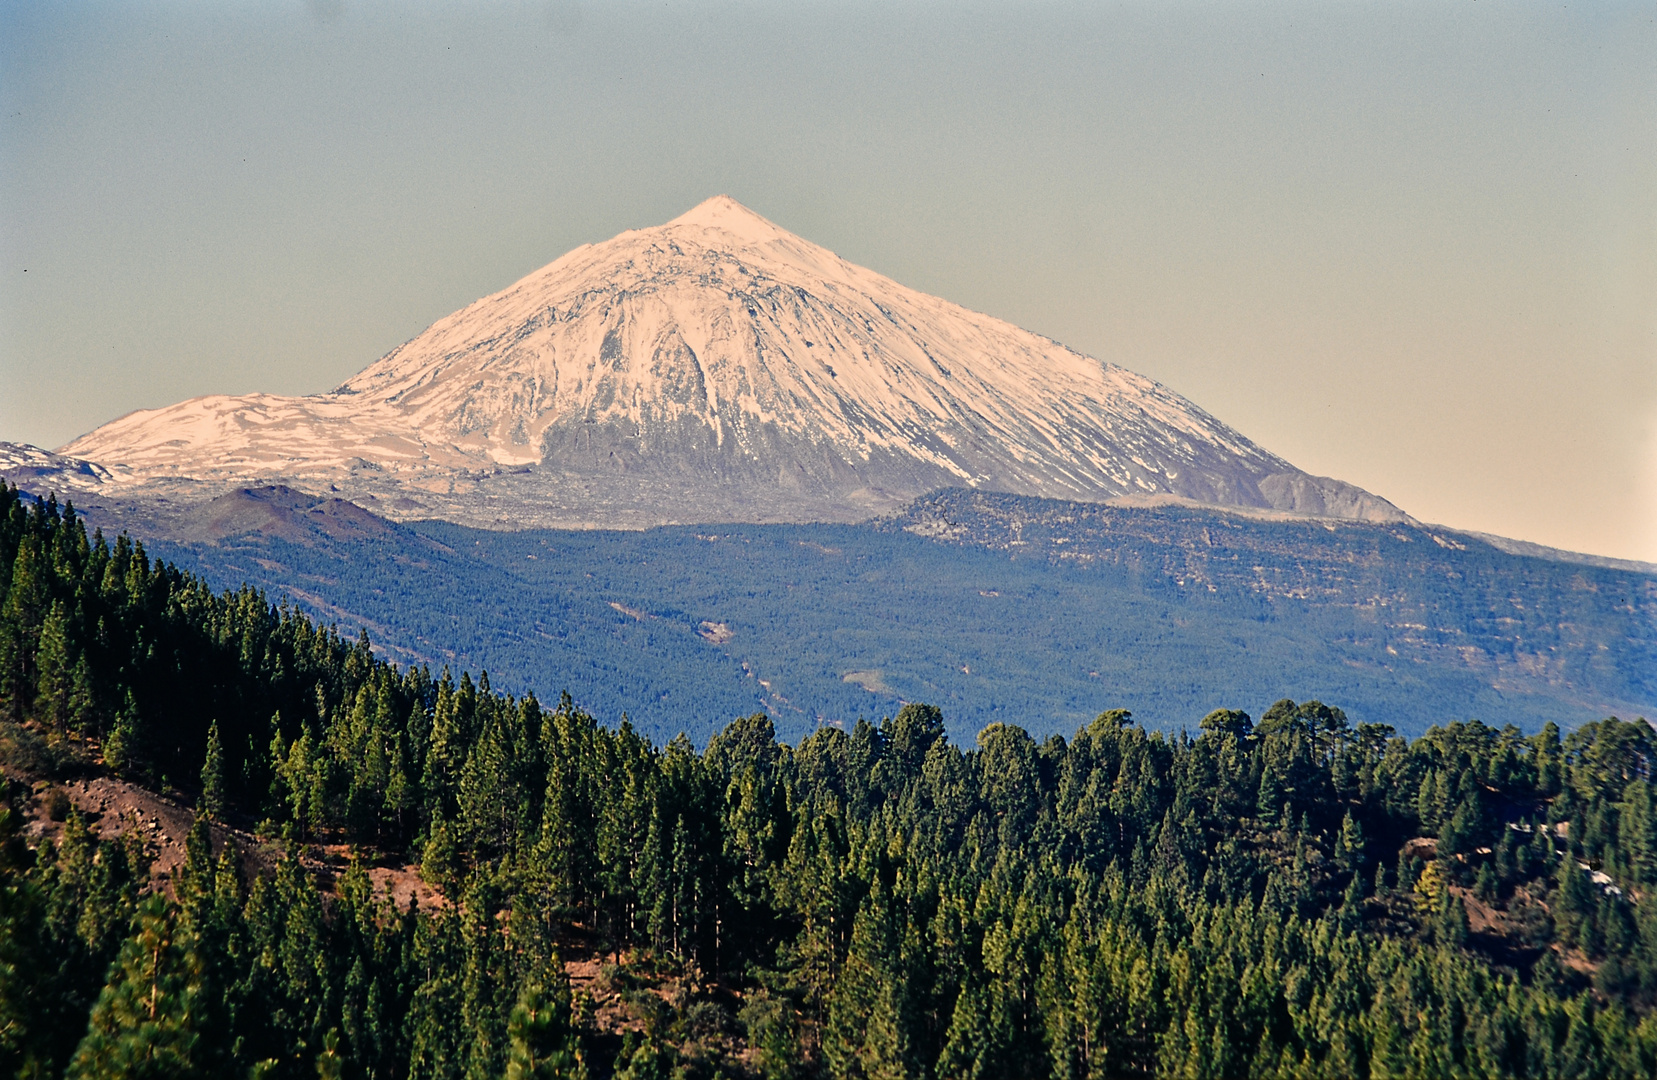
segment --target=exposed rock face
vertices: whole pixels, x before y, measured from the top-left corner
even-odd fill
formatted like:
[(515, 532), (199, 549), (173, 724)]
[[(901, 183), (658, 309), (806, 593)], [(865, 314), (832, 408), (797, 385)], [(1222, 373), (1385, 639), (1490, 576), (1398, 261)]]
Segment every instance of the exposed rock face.
[(861, 520), (945, 485), (1078, 500), (1171, 497), (1202, 503), (1372, 520), (1403, 519), (1397, 507), (1352, 485), (1303, 473), (1153, 381), (998, 320), (901, 286), (773, 225), (726, 197), (716, 197), (667, 224), (577, 249), (508, 288), (447, 317), (330, 393), (306, 397), (208, 397), (123, 417), (70, 444), (61, 452), (111, 467), (124, 482), (195, 481), (216, 489), (275, 482), (332, 490), (393, 517), (435, 517), (503, 527), (589, 525), (635, 527), (672, 522)]

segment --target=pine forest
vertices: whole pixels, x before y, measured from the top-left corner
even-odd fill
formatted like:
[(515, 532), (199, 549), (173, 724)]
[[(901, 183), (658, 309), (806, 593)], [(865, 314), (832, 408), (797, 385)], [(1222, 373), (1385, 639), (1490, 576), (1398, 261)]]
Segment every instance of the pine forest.
[[(626, 722), (603, 726), (569, 700), (498, 693), (485, 675), (386, 663), (370, 647), (251, 587), (219, 593), (122, 537), (92, 536), (71, 507), (3, 488), (0, 516), (0, 1072), (21, 1077), (564, 1078), (1631, 1077), (1657, 1075), (1657, 817), (1651, 769), (1657, 746), (1645, 720), (1606, 718), (1565, 733), (1449, 718), (1413, 741), (1317, 701), (1237, 702), (1169, 735), (1109, 710), (1066, 739), (994, 723), (960, 746), (938, 709), (922, 704), (784, 744), (764, 713), (733, 719), (700, 748), (682, 736), (659, 747)], [(175, 844), (162, 819), (183, 814)]]

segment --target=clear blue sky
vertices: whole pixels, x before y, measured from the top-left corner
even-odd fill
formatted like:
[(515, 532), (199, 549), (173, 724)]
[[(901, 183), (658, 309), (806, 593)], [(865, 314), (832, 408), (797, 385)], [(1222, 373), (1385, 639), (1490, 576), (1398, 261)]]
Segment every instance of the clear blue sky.
[(1301, 467), (1365, 485), (1423, 519), (1610, 555), (1657, 560), (1657, 9), (1650, 4), (1317, 4), (387, 3), (294, 0), (283, 3), (2, 3), (0, 18), (0, 438), (54, 447), (124, 412), (206, 393), (310, 393), (331, 387), (438, 318), (580, 244), (667, 219), (720, 191), (858, 263), (1158, 378)]

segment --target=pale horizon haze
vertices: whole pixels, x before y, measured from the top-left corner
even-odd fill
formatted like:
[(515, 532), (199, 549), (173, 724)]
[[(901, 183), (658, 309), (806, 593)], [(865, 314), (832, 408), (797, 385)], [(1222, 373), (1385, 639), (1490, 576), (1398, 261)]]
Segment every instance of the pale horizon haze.
[(583, 244), (665, 221), (719, 192), (855, 263), (1158, 379), (1297, 467), (1362, 485), (1422, 520), (1595, 554), (1657, 562), (1657, 8), (1649, 3), (997, 3), (368, 3), (0, 3), (0, 439), (55, 448), (126, 412), (211, 393), (326, 391), (443, 316)]

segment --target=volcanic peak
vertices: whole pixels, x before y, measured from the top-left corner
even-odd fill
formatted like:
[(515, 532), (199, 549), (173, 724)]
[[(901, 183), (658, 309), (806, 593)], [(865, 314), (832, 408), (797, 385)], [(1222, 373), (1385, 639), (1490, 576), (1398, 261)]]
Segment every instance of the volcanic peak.
[(708, 199), (660, 227), (667, 230), (683, 227), (704, 232), (717, 231), (729, 234), (745, 244), (760, 244), (780, 239), (799, 239), (727, 195), (721, 194)]
[(1404, 517), (1392, 504), (1337, 480), (1308, 476), (1158, 383), (997, 319), (903, 286), (782, 229), (727, 196), (717, 196), (669, 222), (576, 249), (501, 291), (439, 321), (327, 395), (214, 397), (123, 417), (64, 448), (75, 457), (124, 466), (122, 477), (200, 481), (222, 489), (279, 481), (399, 509), (404, 517), (434, 516), (490, 524), (646, 526), (673, 522), (858, 520), (896, 507), (925, 492), (952, 486), (1088, 501), (1169, 496), (1206, 504), (1387, 520)]

